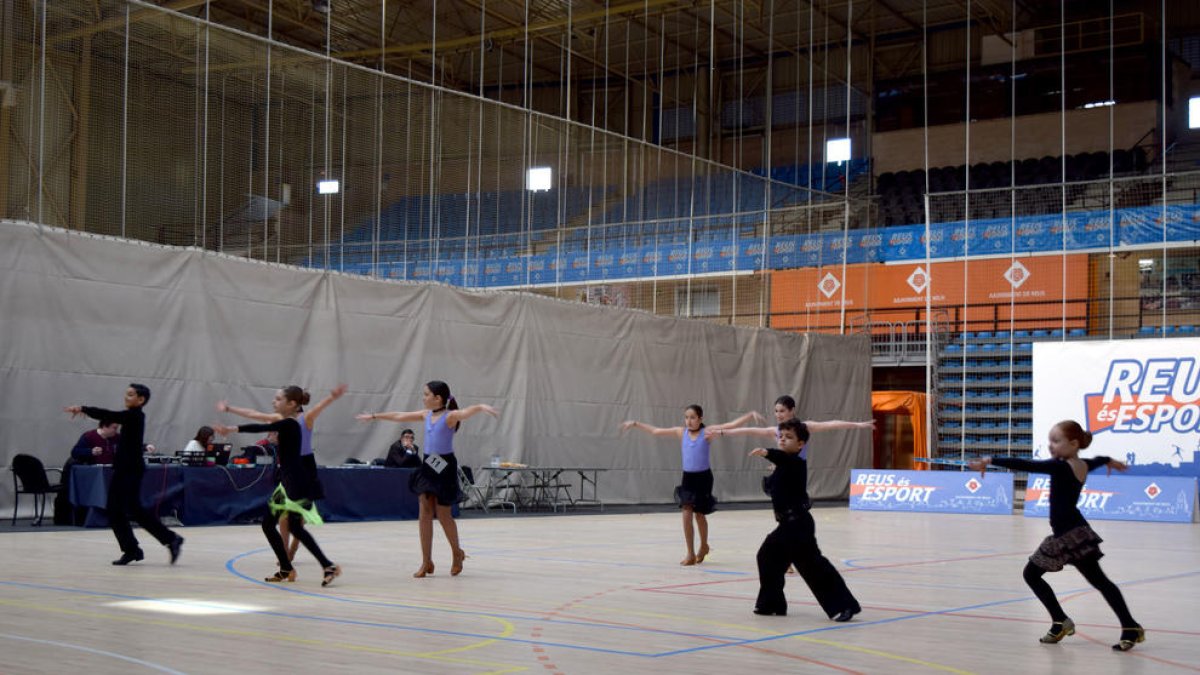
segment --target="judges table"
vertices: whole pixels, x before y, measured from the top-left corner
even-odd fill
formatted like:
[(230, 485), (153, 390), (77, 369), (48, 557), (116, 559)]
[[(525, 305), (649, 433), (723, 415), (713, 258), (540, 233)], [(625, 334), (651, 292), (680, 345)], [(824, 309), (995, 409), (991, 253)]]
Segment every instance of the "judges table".
[[(148, 465), (142, 482), (141, 495), (143, 507), (160, 517), (173, 516), (185, 525), (204, 525), (259, 521), (265, 511), (267, 500), (275, 485), (273, 467), (234, 468), (220, 467), (189, 467), (177, 465)], [(326, 497), (316, 503), (323, 519), (332, 522), (375, 520), (416, 519), (419, 512), (417, 497), (409, 490), (409, 479), (413, 470), (363, 466), (359, 467), (319, 467), (318, 472)], [(112, 472), (112, 466), (75, 465), (72, 470), (69, 498), (72, 504), (87, 508), (84, 527), (105, 527), (108, 523), (105, 511), (108, 487)]]
[[(479, 470), (488, 474), (483, 486), (481, 501), (485, 509), (498, 505), (511, 505), (515, 513), (517, 507), (548, 507), (555, 511), (569, 506), (596, 505), (603, 511), (603, 503), (598, 496), (598, 478), (607, 468), (583, 467), (482, 466)], [(574, 480), (577, 475), (578, 479), (577, 487)]]

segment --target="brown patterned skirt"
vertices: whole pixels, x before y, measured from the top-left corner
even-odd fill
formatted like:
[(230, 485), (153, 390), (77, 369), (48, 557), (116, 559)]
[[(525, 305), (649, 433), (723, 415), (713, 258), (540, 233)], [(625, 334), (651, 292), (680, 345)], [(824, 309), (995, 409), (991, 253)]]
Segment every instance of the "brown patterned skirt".
[(1047, 536), (1029, 559), (1034, 565), (1049, 572), (1061, 571), (1065, 565), (1086, 561), (1099, 560), (1103, 555), (1099, 547), (1103, 540), (1087, 525), (1081, 525), (1066, 532), (1059, 536)]

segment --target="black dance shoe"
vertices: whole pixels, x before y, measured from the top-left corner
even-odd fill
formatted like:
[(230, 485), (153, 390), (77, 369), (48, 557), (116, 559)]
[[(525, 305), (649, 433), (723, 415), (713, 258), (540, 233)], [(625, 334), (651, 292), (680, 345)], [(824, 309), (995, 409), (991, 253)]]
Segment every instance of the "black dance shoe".
[(856, 608), (852, 609), (847, 609), (843, 610), (833, 617), (832, 620), (836, 622), (848, 622), (857, 614), (861, 612), (861, 608)]
[(181, 553), (181, 547), (184, 542), (184, 538), (177, 536), (174, 540), (167, 545), (170, 553), (170, 565), (175, 565)]
[(758, 607), (754, 607), (753, 613), (757, 615), (770, 616), (786, 616), (788, 610), (784, 609), (771, 609)]
[(1054, 644), (1059, 642), (1066, 637), (1075, 633), (1075, 625), (1071, 619), (1067, 618), (1060, 622), (1053, 622), (1051, 627), (1046, 634), (1039, 639), (1040, 642), (1046, 644)]
[(1132, 649), (1136, 643), (1140, 643), (1145, 641), (1145, 631), (1139, 624), (1132, 627), (1123, 627), (1118, 643), (1112, 645), (1113, 651), (1128, 651)]
[(136, 549), (135, 551), (123, 553), (119, 559), (112, 561), (112, 565), (123, 566), (127, 565), (132, 562), (141, 561), (144, 559), (144, 552), (140, 549)]

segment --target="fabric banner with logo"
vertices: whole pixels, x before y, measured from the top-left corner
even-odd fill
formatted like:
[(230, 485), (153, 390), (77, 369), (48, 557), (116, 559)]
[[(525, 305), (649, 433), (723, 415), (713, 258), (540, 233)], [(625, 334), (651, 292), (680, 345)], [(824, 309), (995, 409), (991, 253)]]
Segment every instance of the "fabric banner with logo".
[(850, 509), (858, 510), (930, 512), (999, 515), (1011, 515), (1013, 508), (1013, 484), (1012, 473), (990, 473), (981, 478), (977, 472), (886, 470), (851, 470)]
[[(1078, 501), (1078, 508), (1085, 518), (1104, 520), (1127, 520), (1189, 523), (1194, 521), (1198, 479), (1160, 476), (1106, 476), (1103, 471), (1096, 471), (1089, 476)], [(1026, 489), (1024, 512), (1025, 517), (1047, 517), (1049, 510), (1049, 476), (1031, 474)]]
[(1062, 420), (1075, 420), (1094, 435), (1091, 446), (1081, 452), (1081, 457), (1108, 456), (1130, 465), (1129, 474), (1144, 476), (1200, 476), (1200, 356), (1200, 337), (1082, 342), (1038, 342), (1033, 346), (1033, 399), (1034, 459), (1049, 459), (1045, 438), (1052, 426)]

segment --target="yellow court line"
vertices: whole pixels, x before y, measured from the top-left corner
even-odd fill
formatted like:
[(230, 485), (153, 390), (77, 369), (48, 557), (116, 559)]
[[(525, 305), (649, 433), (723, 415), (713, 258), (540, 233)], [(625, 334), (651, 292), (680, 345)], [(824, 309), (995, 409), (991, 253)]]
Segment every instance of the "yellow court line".
[[(354, 651), (408, 657), (442, 662), (503, 669), (488, 672), (494, 674), (527, 671), (527, 666), (464, 658), (448, 658), (439, 655), (443, 652), (411, 652), (379, 647), (298, 637), (276, 632), (255, 631), (236, 628), (223, 628), (169, 620), (149, 619), (88, 611), (48, 607), (44, 605), (18, 601), (0, 599), (0, 605), (100, 620), (112, 620), (140, 624), (149, 624), (159, 627), (177, 628), (192, 631), (246, 637), (258, 637), (269, 641), (284, 642), (314, 646), (325, 646)], [(488, 639), (450, 652), (481, 647), (495, 643), (497, 639)], [(495, 619), (505, 625), (505, 631), (498, 637), (506, 637), (514, 632), (515, 626), (507, 621)]]
[(802, 636), (796, 636), (808, 642), (869, 654), (914, 664), (961, 675), (975, 675), (973, 671), (967, 671), (944, 665), (873, 649)]

